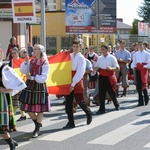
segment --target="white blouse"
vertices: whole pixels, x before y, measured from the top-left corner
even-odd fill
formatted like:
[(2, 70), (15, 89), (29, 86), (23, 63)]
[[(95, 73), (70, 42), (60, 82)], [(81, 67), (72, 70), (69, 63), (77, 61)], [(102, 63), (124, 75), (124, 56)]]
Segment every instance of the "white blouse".
[(99, 56), (98, 60), (95, 65), (94, 67), (97, 68), (105, 69), (109, 66), (110, 67), (115, 67), (120, 68), (118, 63), (116, 57), (110, 54), (108, 54), (105, 58), (103, 55)]
[(72, 71), (76, 71), (76, 73), (73, 78), (72, 81), (71, 87), (72, 85), (74, 87), (83, 77), (85, 73), (86, 67), (86, 62), (84, 57), (79, 51), (75, 56), (74, 53), (72, 53), (70, 54), (71, 58), (72, 66)]
[[(36, 82), (39, 83), (45, 83), (48, 78), (49, 74), (49, 67), (50, 69), (48, 61), (46, 60), (42, 66), (42, 70), (41, 75), (36, 74), (35, 79)], [(23, 62), (20, 67), (20, 69), (21, 73), (26, 74), (27, 74), (31, 71), (29, 71), (30, 67), (30, 62), (26, 63), (27, 62)]]

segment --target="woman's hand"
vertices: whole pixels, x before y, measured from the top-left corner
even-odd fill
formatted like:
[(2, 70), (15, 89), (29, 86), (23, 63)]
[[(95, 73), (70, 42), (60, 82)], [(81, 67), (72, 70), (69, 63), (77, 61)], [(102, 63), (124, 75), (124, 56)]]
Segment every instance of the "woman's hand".
[(27, 53), (24, 53), (26, 63), (27, 62), (29, 61), (29, 57)]
[(0, 92), (5, 93), (7, 93), (11, 92), (11, 89), (7, 89), (3, 87), (0, 87)]

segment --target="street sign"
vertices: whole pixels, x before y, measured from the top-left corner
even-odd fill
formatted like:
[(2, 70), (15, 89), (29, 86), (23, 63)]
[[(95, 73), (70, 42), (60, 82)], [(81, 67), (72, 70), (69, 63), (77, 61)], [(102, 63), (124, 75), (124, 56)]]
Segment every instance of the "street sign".
[[(97, 13), (97, 8), (98, 8), (98, 13), (101, 13), (105, 7), (105, 5), (101, 2), (101, 0), (95, 0), (94, 3), (91, 5), (91, 8), (94, 12), (95, 15)], [(96, 1), (98, 1), (96, 2)], [(99, 2), (97, 3), (97, 2)], [(97, 5), (97, 4), (99, 4)]]
[[(97, 16), (91, 16), (91, 18), (93, 22), (93, 23), (99, 31), (101, 25), (103, 21), (104, 16), (101, 15), (100, 17), (99, 15), (97, 20)], [(97, 22), (98, 20), (98, 24)]]
[(104, 15), (101, 15), (101, 12), (104, 10), (105, 6), (101, 1), (102, 0), (95, 0), (91, 6), (92, 11), (93, 9), (94, 14), (95, 15), (91, 16), (91, 18), (93, 22), (93, 23), (96, 27), (98, 31), (99, 30), (101, 25), (102, 24), (104, 19)]

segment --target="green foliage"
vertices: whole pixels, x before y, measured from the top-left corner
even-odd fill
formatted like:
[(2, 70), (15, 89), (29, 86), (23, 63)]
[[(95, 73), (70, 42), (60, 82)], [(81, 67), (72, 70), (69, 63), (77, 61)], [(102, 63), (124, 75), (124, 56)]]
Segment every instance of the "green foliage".
[(139, 17), (143, 18), (142, 19), (142, 22), (150, 22), (150, 0), (143, 0), (142, 4), (141, 2), (142, 6), (139, 6), (137, 13), (138, 13)]
[(130, 34), (138, 34), (138, 24), (139, 20), (135, 19), (134, 20), (132, 24), (132, 27), (130, 31)]
[(57, 50), (55, 49), (51, 51), (52, 55), (53, 55), (57, 54)]

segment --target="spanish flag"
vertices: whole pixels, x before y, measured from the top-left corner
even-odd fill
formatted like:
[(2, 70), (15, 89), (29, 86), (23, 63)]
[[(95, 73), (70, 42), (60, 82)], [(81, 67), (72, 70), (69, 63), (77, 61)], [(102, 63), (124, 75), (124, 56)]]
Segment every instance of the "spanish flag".
[(15, 17), (26, 16), (34, 16), (33, 3), (31, 2), (25, 2), (21, 3), (14, 3), (14, 11)]
[[(71, 75), (71, 65), (70, 52), (62, 52), (52, 56), (48, 56), (49, 63), (50, 69), (49, 78), (48, 76), (47, 83), (49, 94), (58, 94), (65, 95), (70, 94), (70, 87), (72, 78)], [(20, 71), (20, 66), (24, 59), (20, 58), (21, 59), (17, 59), (13, 60), (13, 67), (18, 74), (24, 79), (26, 79), (26, 75), (22, 75)]]

